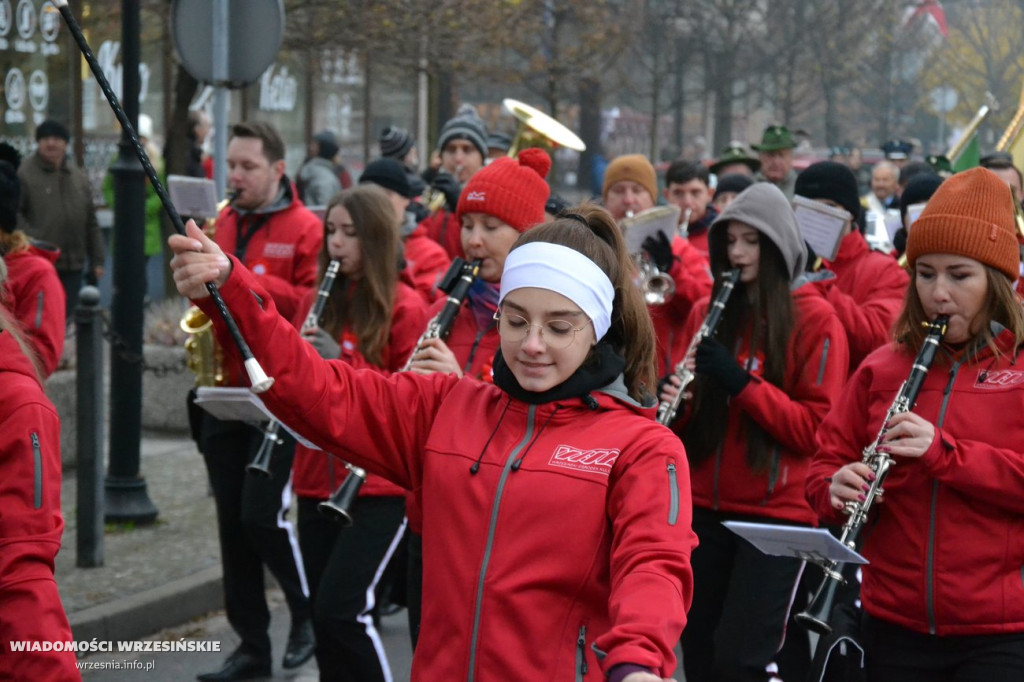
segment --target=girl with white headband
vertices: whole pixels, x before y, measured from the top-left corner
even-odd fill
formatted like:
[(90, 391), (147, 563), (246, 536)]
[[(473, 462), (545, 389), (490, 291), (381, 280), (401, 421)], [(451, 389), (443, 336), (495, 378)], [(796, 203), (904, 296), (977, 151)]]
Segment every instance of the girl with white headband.
[(421, 494), (424, 511), (424, 584), (423, 625), (413, 661), (412, 680), (607, 679), (616, 682), (656, 682), (669, 677), (677, 666), (674, 652), (693, 593), (689, 558), (696, 541), (690, 527), (688, 464), (679, 438), (653, 421), (654, 335), (643, 301), (631, 281), (632, 265), (613, 219), (600, 208), (584, 208), (581, 213), (535, 227), (521, 235), (505, 260), (496, 319), (501, 341), (494, 365), (494, 385), (449, 374), (401, 373), (387, 377), (319, 358), (278, 313), (256, 279), (190, 224), (188, 235), (170, 238), (177, 289), (209, 313), (227, 351), (232, 347), (202, 285), (215, 280), (253, 351), (276, 381), (262, 399), (278, 418), (324, 449)]

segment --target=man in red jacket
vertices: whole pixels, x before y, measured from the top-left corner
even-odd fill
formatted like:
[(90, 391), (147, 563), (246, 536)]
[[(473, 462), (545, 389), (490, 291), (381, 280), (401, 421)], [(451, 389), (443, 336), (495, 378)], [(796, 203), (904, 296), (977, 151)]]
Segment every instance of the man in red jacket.
[[(282, 665), (286, 668), (298, 667), (312, 656), (314, 651), (309, 593), (293, 527), (284, 518), (291, 495), (290, 473), (295, 443), (288, 435), (273, 450), (270, 479), (247, 474), (246, 469), (262, 442), (261, 430), (240, 421), (222, 421), (204, 412), (199, 430), (199, 448), (204, 456), (216, 502), (224, 578), (225, 604), (228, 619), (242, 641), (220, 670), (197, 676), (202, 681), (236, 680), (271, 674), (271, 645), (268, 633), (269, 613), (265, 598), (264, 563), (271, 570), (285, 595), (291, 613), (292, 623)], [(228, 183), (237, 196), (217, 217), (215, 239), (222, 249), (243, 261), (256, 275), (282, 313), (294, 320), (303, 301), (314, 286), (322, 237), (321, 221), (302, 204), (285, 172), (284, 143), (273, 126), (259, 121), (234, 125), (228, 149)], [(229, 377), (230, 384), (243, 385), (239, 377)]]
[(823, 266), (836, 275), (833, 280), (826, 280), (826, 297), (833, 306), (846, 330), (850, 351), (850, 374), (869, 353), (889, 340), (890, 329), (900, 310), (909, 279), (907, 274), (889, 254), (871, 250), (858, 226), (861, 212), (856, 178), (849, 168), (836, 162), (824, 161), (809, 166), (797, 178), (795, 189), (796, 194), (846, 210), (852, 218), (844, 229), (836, 259), (823, 261)]

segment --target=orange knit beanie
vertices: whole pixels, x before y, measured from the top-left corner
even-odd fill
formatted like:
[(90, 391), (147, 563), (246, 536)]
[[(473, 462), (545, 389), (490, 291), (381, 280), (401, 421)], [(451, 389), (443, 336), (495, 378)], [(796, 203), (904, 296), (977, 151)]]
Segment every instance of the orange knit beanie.
[(1019, 273), (1019, 255), (1012, 195), (1006, 182), (987, 169), (975, 168), (954, 175), (941, 184), (909, 231), (906, 248), (908, 264), (913, 267), (918, 256), (926, 254), (941, 253), (962, 255), (991, 266), (1005, 274), (1011, 281), (1015, 281)]
[(650, 195), (652, 201), (656, 203), (658, 199), (658, 183), (656, 170), (646, 156), (639, 154), (631, 154), (617, 157), (610, 162), (605, 171), (602, 190), (602, 198), (606, 200), (610, 189), (615, 183), (622, 181), (632, 181), (643, 187)]

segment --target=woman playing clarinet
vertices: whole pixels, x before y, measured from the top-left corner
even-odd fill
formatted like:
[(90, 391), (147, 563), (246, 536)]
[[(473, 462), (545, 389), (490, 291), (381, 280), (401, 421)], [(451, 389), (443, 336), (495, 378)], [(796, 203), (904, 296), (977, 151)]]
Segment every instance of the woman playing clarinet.
[[(848, 358), (846, 335), (833, 308), (803, 272), (807, 254), (788, 200), (771, 183), (757, 183), (738, 195), (709, 228), (709, 248), (717, 295), (727, 270), (740, 268), (739, 281), (725, 306), (717, 333), (697, 344), (694, 357), (685, 360), (696, 373), (691, 398), (676, 425), (690, 458), (694, 503), (694, 529), (701, 541), (692, 558), (697, 589), (682, 643), (687, 681), (732, 680), (767, 681), (784, 637), (788, 615), (802, 565), (796, 558), (767, 556), (721, 524), (727, 520), (813, 525), (816, 519), (803, 494), (805, 469), (815, 450), (814, 434), (846, 377)], [(695, 306), (680, 337), (688, 343), (708, 313), (709, 301)], [(672, 396), (677, 379), (673, 374), (663, 398)]]
[[(390, 679), (389, 666), (374, 625), (375, 587), (405, 531), (404, 489), (374, 474), (367, 477), (352, 511), (356, 521), (347, 529), (318, 511), (318, 504), (329, 497), (348, 475), (342, 459), (297, 444), (293, 469), (293, 486), (298, 496), (299, 538), (311, 594), (317, 663), (322, 679), (375, 682)], [(399, 277), (402, 268), (399, 224), (384, 190), (372, 185), (361, 185), (336, 194), (327, 205), (324, 220), (324, 248), (320, 256), (321, 277), (331, 261), (339, 262), (339, 271), (328, 296), (319, 326), (296, 322), (321, 357), (387, 374), (401, 369), (426, 324), (425, 305), (420, 295)], [(330, 451), (344, 459), (344, 451)]]
[(871, 354), (854, 374), (819, 431), (819, 449), (807, 476), (807, 497), (823, 520), (843, 524), (843, 506), (863, 504), (876, 474), (862, 460), (862, 449), (873, 441), (925, 338), (925, 326), (941, 315), (949, 318), (946, 334), (911, 409), (893, 416), (876, 449), (894, 460), (862, 533), (862, 554), (871, 562), (863, 566), (861, 639), (866, 653), (867, 679), (877, 682), (1024, 680), (1024, 370), (1017, 363), (1024, 338), (1024, 313), (1013, 289), (1019, 266), (1013, 199), (1004, 181), (980, 167), (956, 175), (942, 183), (908, 234), (906, 253), (912, 280), (893, 332), (894, 341)]

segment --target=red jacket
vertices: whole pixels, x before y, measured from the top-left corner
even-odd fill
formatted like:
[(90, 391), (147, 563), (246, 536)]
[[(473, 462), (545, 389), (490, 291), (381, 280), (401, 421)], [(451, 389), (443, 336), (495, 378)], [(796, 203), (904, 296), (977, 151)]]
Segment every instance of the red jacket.
[[(401, 370), (426, 327), (425, 306), (420, 295), (406, 284), (398, 283), (389, 339), (383, 360), (383, 368), (372, 365), (359, 353), (350, 334), (344, 333), (340, 340), (342, 349), (340, 358), (358, 369), (366, 368), (387, 374)], [(339, 457), (331, 457), (327, 453), (297, 444), (293, 464), (293, 489), (298, 496), (326, 500), (349, 474)], [(370, 474), (360, 489), (360, 495), (371, 496), (403, 496), (406, 491), (378, 476)], [(311, 292), (309, 299), (310, 306), (315, 292)]]
[(9, 252), (3, 256), (9, 270), (4, 291), (0, 290), (0, 299), (19, 322), (39, 361), (44, 378), (49, 377), (58, 366), (63, 349), (66, 328), (65, 313), (65, 294), (54, 265), (60, 250), (41, 242), (34, 242), (27, 250)]
[(420, 224), (425, 229), (428, 236), (443, 247), (450, 258), (464, 257), (461, 241), (461, 225), (457, 219), (455, 213), (442, 208), (426, 218)]
[(80, 679), (73, 652), (12, 652), (10, 642), (71, 642), (72, 635), (58, 592), (54, 576), (54, 560), (60, 547), (63, 524), (60, 501), (61, 471), (59, 420), (55, 409), (44, 393), (27, 358), (20, 350), (10, 333), (0, 334), (0, 447), (0, 608), (0, 679), (65, 680)]
[[(808, 464), (815, 451), (815, 432), (843, 385), (849, 360), (845, 334), (834, 311), (815, 286), (806, 284), (792, 291), (797, 321), (787, 349), (786, 365), (788, 372), (782, 388), (761, 380), (759, 362), (751, 372), (753, 378), (740, 393), (731, 399), (725, 440), (716, 453), (691, 471), (694, 506), (737, 514), (750, 515), (815, 525), (817, 518), (804, 498), (804, 480)], [(740, 417), (745, 413), (753, 419), (779, 444), (768, 472), (755, 473), (747, 463), (747, 446)], [(696, 306), (687, 323), (683, 337), (691, 339), (706, 315), (709, 299)], [(745, 340), (736, 356), (742, 365), (747, 361), (748, 348)], [(689, 417), (685, 416), (675, 428), (680, 431)], [(685, 352), (688, 342), (679, 352), (680, 359)]]
[[(974, 362), (952, 361), (943, 349), (925, 380), (913, 411), (936, 426), (935, 440), (920, 460), (897, 457), (884, 483), (884, 503), (875, 506), (862, 534), (862, 554), (871, 562), (863, 567), (861, 599), (868, 614), (912, 630), (941, 636), (1024, 632), (1024, 421), (1024, 373), (1010, 333), (998, 337), (1005, 356), (996, 359), (986, 347)], [(862, 460), (862, 449), (873, 442), (902, 383), (907, 379), (916, 349), (910, 352), (887, 345), (871, 353), (851, 379), (818, 431), (819, 449), (808, 472), (807, 497), (821, 516), (842, 524), (846, 517), (830, 509), (826, 478), (847, 463)]]
[(846, 331), (850, 354), (850, 374), (867, 355), (890, 340), (889, 332), (902, 307), (909, 276), (891, 255), (871, 250), (861, 232), (853, 231), (842, 240), (836, 259), (824, 265), (837, 276), (831, 286), (826, 283), (826, 297), (833, 306)]
[(664, 305), (648, 306), (654, 326), (657, 343), (657, 369), (658, 377), (663, 377), (673, 372), (672, 350), (678, 342), (678, 337), (695, 303), (711, 295), (713, 280), (707, 260), (686, 238), (676, 235), (672, 243), (674, 261), (669, 273), (675, 283), (675, 293)]
[(404, 256), (406, 263), (406, 273), (416, 289), (428, 304), (436, 300), (441, 292), (437, 287), (449, 267), (451, 260), (444, 248), (428, 236), (424, 225), (420, 224), (404, 240)]
[[(276, 383), (263, 397), (269, 408), (328, 451), (347, 446), (354, 462), (410, 490), (422, 486), (424, 509), (424, 623), (413, 664), (413, 681), (572, 679), (588, 666), (592, 675), (623, 662), (637, 663), (666, 676), (675, 668), (674, 652), (693, 593), (689, 557), (697, 541), (692, 531), (685, 454), (677, 438), (651, 420), (652, 414), (611, 388), (595, 392), (596, 410), (579, 398), (533, 406), (517, 401), (493, 385), (450, 375), (397, 373), (389, 377), (320, 358), (270, 306), (263, 310), (252, 295), (263, 296), (256, 279), (236, 264), (221, 291), (258, 357), (265, 358)], [(215, 320), (218, 335), (225, 334), (221, 320)], [(208, 298), (199, 303), (212, 313)]]
[(232, 206), (225, 207), (217, 217), (215, 241), (226, 253), (238, 256), (237, 249), (241, 252), (240, 235), (253, 232), (240, 260), (260, 278), (262, 286), (269, 292), (279, 309), (286, 318), (293, 319), (300, 314), (301, 303), (315, 285), (323, 233), (322, 221), (302, 204), (290, 182), (284, 177), (285, 194), (282, 200), (258, 213), (241, 213)]

